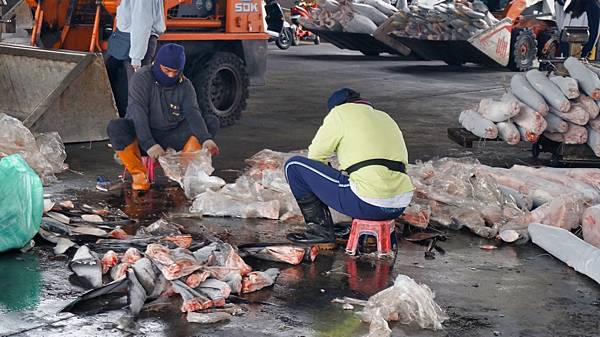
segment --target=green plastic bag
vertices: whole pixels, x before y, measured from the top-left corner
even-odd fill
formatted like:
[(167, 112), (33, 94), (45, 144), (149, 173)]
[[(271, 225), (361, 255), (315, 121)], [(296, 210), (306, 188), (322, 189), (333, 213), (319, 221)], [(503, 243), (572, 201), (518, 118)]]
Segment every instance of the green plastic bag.
[(32, 170), (21, 156), (17, 154), (2, 158), (0, 161), (0, 252), (21, 248), (27, 244), (35, 235), (39, 231), (41, 220), (43, 213), (43, 188), (42, 183), (38, 175)]

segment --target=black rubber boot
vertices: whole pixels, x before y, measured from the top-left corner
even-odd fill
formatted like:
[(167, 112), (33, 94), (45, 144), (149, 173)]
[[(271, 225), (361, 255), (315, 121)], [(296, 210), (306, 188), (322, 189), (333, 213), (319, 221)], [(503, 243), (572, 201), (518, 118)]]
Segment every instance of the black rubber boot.
[(328, 206), (326, 205), (315, 196), (306, 199), (297, 201), (308, 228), (304, 233), (291, 233), (287, 235), (288, 240), (302, 244), (318, 245), (322, 249), (331, 249), (335, 248), (335, 242), (336, 242), (332, 217)]

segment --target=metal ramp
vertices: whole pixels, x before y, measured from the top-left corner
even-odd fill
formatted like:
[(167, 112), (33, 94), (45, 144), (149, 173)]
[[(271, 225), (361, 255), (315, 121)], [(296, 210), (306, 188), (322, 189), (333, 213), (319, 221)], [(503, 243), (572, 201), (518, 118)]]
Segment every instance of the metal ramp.
[(75, 52), (60, 50), (48, 50), (32, 47), (4, 44), (0, 44), (0, 113), (5, 113), (19, 119), (34, 132), (57, 131), (65, 143), (107, 140), (106, 127), (111, 119), (118, 117), (109, 81), (101, 54)]

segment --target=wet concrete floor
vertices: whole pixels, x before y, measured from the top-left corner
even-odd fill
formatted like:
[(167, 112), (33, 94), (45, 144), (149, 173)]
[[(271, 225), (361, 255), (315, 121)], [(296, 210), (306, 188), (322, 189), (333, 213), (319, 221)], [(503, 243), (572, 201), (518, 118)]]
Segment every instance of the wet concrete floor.
[[(434, 332), (392, 323), (393, 336), (600, 336), (600, 287), (533, 245), (503, 246), (491, 251), (480, 250), (479, 246), (489, 242), (464, 232), (449, 232), (447, 241), (440, 244), (447, 252), (433, 260), (424, 259), (425, 247), (401, 241), (398, 257), (391, 260), (357, 259), (346, 256), (341, 249), (321, 254), (315, 263), (292, 267), (256, 261), (249, 262), (259, 270), (273, 265), (283, 270), (274, 288), (245, 296), (245, 314), (228, 323), (203, 326), (186, 322), (176, 306), (155, 312), (144, 312), (139, 320), (139, 334), (151, 336), (362, 336), (369, 331), (357, 315), (329, 302), (336, 297), (348, 296), (363, 299), (390, 285), (397, 274), (405, 274), (430, 287), (436, 294), (436, 300), (450, 316), (443, 331)], [(490, 142), (465, 150), (446, 138), (446, 127), (454, 126), (461, 109), (475, 104), (482, 98), (500, 96), (511, 73), (498, 69), (448, 67), (440, 63), (403, 61), (395, 57), (369, 58), (324, 44), (320, 46), (305, 45), (285, 51), (270, 49), (267, 87), (252, 88), (248, 111), (237, 125), (221, 131), (217, 138), (223, 154), (213, 161), (219, 175), (232, 180), (244, 166), (243, 160), (263, 148), (287, 151), (306, 147), (321, 122), (329, 93), (342, 86), (353, 87), (371, 99), (378, 108), (391, 114), (403, 129), (412, 162), (439, 156), (475, 156), (484, 163), (502, 166), (531, 161), (527, 146), (516, 147)], [(11, 253), (0, 255), (0, 336), (121, 336), (130, 334), (114, 327), (122, 312), (116, 311), (89, 316), (56, 313), (59, 309), (84, 290), (68, 281), (67, 258), (54, 256), (50, 247), (42, 245), (25, 254)], [(160, 188), (141, 199), (133, 197), (125, 190), (106, 193), (93, 190), (98, 175), (115, 181), (122, 170), (112, 159), (112, 153), (105, 143), (69, 145), (68, 149), (71, 171), (58, 177), (61, 181), (45, 190), (55, 197), (76, 198), (92, 205), (118, 206), (143, 223), (151, 222), (166, 213), (184, 211), (189, 204), (177, 189), (160, 180)], [(237, 243), (282, 240), (289, 228), (275, 221), (204, 218), (200, 219), (175, 219), (193, 233), (213, 233)]]

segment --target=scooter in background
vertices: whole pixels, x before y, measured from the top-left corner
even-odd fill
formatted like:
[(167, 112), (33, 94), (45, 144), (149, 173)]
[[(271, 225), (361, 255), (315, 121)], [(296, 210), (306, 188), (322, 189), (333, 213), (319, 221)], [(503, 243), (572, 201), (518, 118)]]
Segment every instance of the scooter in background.
[(296, 27), (288, 23), (284, 18), (283, 10), (276, 0), (267, 0), (267, 1), (264, 7), (265, 12), (264, 16), (268, 34), (270, 37), (269, 41), (274, 41), (279, 49), (286, 50), (292, 45), (292, 40), (295, 33)]
[(303, 17), (308, 19), (311, 18), (311, 11), (317, 8), (316, 3), (309, 4), (305, 1), (301, 0), (300, 1), (296, 1), (295, 5), (291, 8), (291, 22), (296, 26), (295, 33), (292, 39), (292, 45), (296, 46), (302, 41), (313, 41), (317, 46), (320, 42), (320, 38), (316, 35), (309, 31), (303, 28), (300, 22), (300, 18)]

